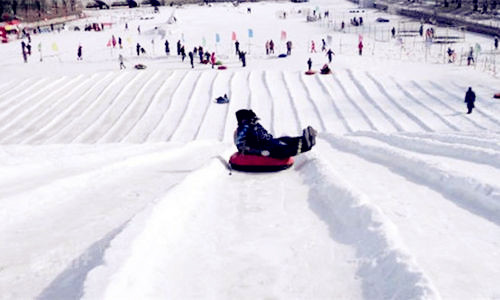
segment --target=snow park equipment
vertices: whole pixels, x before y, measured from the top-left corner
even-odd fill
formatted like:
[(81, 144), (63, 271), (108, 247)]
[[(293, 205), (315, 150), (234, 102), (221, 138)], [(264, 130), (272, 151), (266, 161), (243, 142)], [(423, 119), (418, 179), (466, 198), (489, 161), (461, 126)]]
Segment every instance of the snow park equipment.
[(307, 75), (313, 75), (317, 72), (313, 70), (309, 70), (304, 73)]
[(134, 68), (139, 70), (146, 69), (147, 67), (146, 65), (142, 64), (136, 64), (134, 67)]
[(493, 98), (498, 99), (500, 99), (500, 93), (495, 93), (493, 97)]
[(279, 171), (287, 169), (293, 165), (294, 161), (293, 157), (283, 158), (280, 159), (263, 156), (255, 155), (249, 155), (236, 152), (230, 157), (229, 162), (232, 169), (245, 172), (272, 172)]

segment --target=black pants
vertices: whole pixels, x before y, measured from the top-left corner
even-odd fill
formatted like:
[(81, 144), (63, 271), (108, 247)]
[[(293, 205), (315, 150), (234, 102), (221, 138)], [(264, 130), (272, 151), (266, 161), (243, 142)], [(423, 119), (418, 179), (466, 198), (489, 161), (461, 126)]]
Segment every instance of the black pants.
[(300, 137), (282, 137), (275, 139), (273, 139), (266, 149), (262, 149), (270, 151), (270, 157), (277, 158), (287, 158), (310, 150), (312, 148), (308, 148), (306, 143), (303, 137), (299, 136)]
[(472, 111), (474, 107), (474, 105), (472, 104), (467, 104), (467, 108), (468, 110), (467, 114), (470, 114)]

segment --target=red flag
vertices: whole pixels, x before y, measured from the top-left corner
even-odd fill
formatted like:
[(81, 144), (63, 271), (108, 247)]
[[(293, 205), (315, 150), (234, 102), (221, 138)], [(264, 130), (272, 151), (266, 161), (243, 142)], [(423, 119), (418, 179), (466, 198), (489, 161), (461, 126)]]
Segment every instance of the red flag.
[(237, 39), (236, 34), (235, 32), (232, 32), (232, 40), (235, 41)]
[(283, 40), (283, 41), (287, 39), (287, 35), (286, 31), (282, 30), (281, 33), (281, 40)]
[(111, 43), (111, 39), (107, 41), (109, 42), (105, 45), (108, 47), (111, 47), (112, 41)]

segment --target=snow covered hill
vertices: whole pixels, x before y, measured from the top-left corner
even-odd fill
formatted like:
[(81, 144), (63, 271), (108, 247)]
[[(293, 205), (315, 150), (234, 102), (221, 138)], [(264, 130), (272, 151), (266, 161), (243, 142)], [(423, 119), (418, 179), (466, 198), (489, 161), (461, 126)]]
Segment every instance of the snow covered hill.
[[(499, 80), (463, 66), (431, 65), (346, 53), (335, 56), (333, 75), (305, 75), (303, 71), (308, 54), (317, 61), (325, 60), (324, 53), (309, 54), (304, 41), (286, 61), (254, 53), (247, 68), (240, 68), (236, 59), (227, 54), (230, 69), (221, 71), (200, 64), (193, 70), (175, 58), (149, 57), (147, 70), (117, 70), (117, 59), (103, 59), (94, 52), (81, 65), (69, 60), (29, 63), (0, 61), (12, 75), (0, 74), (0, 216), (0, 299), (500, 299), (500, 102), (492, 97)], [(235, 150), (232, 139), (236, 124), (234, 112), (241, 108), (253, 108), (273, 135), (298, 135), (307, 124), (319, 129), (318, 143), (311, 152), (298, 156), (292, 169), (272, 174), (229, 173), (224, 163)], [(282, 20), (275, 17), (275, 10), (287, 8), (291, 3), (253, 3), (254, 26), (295, 26), (297, 39), (317, 38), (326, 32), (298, 19)], [(177, 12), (180, 20), (194, 20), (173, 26), (171, 35), (176, 38), (182, 24), (187, 37), (194, 36), (200, 23), (220, 30), (226, 21), (203, 20), (206, 7), (191, 7)], [(220, 4), (211, 11), (246, 31), (244, 8)], [(477, 92), (477, 107), (471, 115), (465, 114), (464, 92), (470, 85)], [(87, 37), (86, 49), (99, 45), (106, 32)], [(66, 32), (59, 44), (85, 38), (78, 33)], [(216, 104), (213, 99), (226, 93), (231, 100), (228, 104)], [(17, 52), (10, 44), (0, 51), (13, 58)], [(141, 20), (121, 17), (133, 24), (143, 24)], [(54, 35), (40, 36), (43, 42), (53, 39)], [(39, 65), (53, 67), (54, 75)], [(141, 61), (131, 56), (128, 63)], [(306, 5), (327, 5), (318, 1)], [(259, 43), (268, 38), (261, 33)]]

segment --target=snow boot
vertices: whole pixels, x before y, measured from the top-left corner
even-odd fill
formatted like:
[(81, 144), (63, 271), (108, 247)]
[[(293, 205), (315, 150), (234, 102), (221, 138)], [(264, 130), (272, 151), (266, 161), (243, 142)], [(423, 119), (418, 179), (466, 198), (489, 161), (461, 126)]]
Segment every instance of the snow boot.
[(316, 144), (316, 140), (317, 132), (315, 129), (310, 126), (307, 127), (307, 128), (303, 130), (303, 138), (304, 142), (303, 146), (305, 146), (305, 149), (301, 149), (302, 151), (300, 152), (304, 152), (309, 150)]

